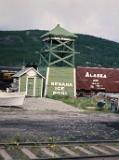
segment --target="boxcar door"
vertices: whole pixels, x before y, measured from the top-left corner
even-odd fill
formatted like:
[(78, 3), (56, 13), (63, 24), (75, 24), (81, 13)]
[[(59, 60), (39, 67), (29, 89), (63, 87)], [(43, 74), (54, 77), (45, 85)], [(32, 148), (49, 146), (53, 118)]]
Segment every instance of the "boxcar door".
[(34, 78), (28, 78), (27, 93), (27, 96), (33, 96), (34, 86)]

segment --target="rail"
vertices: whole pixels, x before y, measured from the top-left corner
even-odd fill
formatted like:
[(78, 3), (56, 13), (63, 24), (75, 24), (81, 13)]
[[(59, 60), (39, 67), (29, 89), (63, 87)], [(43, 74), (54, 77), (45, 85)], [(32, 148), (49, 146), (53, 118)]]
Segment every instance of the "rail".
[(119, 140), (99, 140), (97, 141), (70, 141), (50, 142), (24, 142), (4, 143), (0, 143), (0, 160), (14, 160), (18, 159), (23, 160), (31, 160), (29, 159), (36, 160), (61, 160), (86, 159), (97, 159), (95, 158), (101, 159), (117, 157), (119, 158)]

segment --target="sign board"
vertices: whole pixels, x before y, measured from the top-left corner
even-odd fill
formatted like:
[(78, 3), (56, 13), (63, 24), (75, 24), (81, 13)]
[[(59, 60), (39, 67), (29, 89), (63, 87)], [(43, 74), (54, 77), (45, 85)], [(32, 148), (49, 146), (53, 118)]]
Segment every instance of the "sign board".
[(76, 96), (76, 91), (75, 74), (75, 68), (65, 67), (49, 67), (51, 68), (47, 68), (46, 86), (45, 89), (45, 96), (51, 96), (56, 95), (69, 96), (73, 97)]

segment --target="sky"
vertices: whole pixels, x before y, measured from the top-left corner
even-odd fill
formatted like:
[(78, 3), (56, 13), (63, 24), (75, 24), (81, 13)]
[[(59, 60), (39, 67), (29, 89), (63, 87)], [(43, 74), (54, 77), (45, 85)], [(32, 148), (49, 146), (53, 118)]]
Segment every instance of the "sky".
[(86, 34), (95, 36), (119, 42), (119, 0), (0, 0), (0, 30), (27, 30), (31, 29), (50, 30), (54, 28), (57, 24), (59, 24), (64, 28), (74, 33)]

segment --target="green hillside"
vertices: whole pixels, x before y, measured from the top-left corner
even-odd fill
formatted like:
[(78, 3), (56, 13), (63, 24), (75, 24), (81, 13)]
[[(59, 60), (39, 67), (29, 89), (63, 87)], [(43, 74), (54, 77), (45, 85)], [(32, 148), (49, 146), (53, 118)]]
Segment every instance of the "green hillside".
[[(20, 66), (24, 63), (29, 64), (27, 63), (31, 64), (35, 63), (38, 64), (39, 60), (39, 53), (42, 47), (42, 43), (40, 37), (42, 35), (47, 32), (46, 31), (38, 30), (28, 30), (26, 31), (0, 31), (0, 66), (4, 65), (7, 66), (7, 65), (12, 66)], [(119, 67), (119, 43), (91, 36), (87, 35), (78, 34), (77, 33), (78, 37), (76, 40), (76, 51), (80, 51), (80, 55), (76, 54), (76, 65), (87, 66), (94, 66), (115, 67)]]

